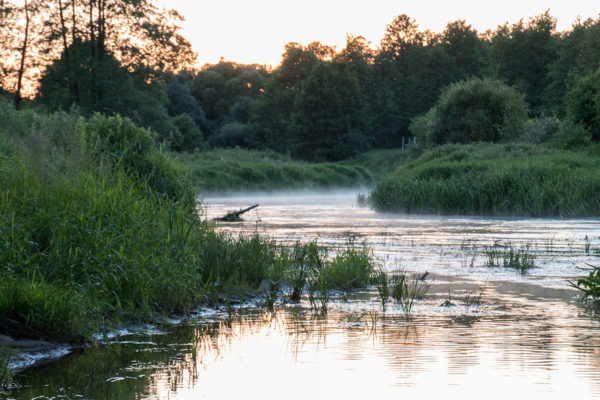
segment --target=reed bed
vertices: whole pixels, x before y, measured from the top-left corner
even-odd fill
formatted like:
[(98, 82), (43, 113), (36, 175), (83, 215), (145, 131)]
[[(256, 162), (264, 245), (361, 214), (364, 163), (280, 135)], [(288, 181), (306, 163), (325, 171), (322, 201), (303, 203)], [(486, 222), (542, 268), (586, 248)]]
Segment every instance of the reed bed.
[(569, 151), (530, 145), (482, 145), (444, 146), (425, 153), (418, 159), (401, 166), (390, 176), (379, 183), (370, 196), (371, 203), (378, 209), (386, 211), (445, 214), (510, 215), (539, 217), (546, 216), (556, 216), (567, 217), (600, 215), (600, 159), (590, 150)]

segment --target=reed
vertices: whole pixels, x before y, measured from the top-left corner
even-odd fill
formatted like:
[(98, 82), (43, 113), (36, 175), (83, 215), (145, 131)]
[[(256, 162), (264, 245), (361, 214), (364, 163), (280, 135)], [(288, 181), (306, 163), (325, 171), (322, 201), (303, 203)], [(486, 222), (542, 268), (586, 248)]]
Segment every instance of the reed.
[(532, 251), (530, 245), (526, 244), (519, 247), (514, 247), (511, 243), (503, 244), (496, 241), (492, 246), (488, 246), (484, 248), (484, 253), (487, 259), (487, 265), (491, 267), (498, 267), (511, 268), (516, 270), (525, 275), (530, 269), (535, 267), (535, 256)]
[(450, 214), (511, 215), (528, 216), (600, 216), (600, 159), (587, 150), (570, 151), (531, 145), (501, 145), (450, 145), (430, 150), (414, 161), (406, 163), (395, 171), (392, 175), (380, 182), (370, 196), (371, 203), (378, 209), (387, 211)]
[(388, 275), (385, 271), (380, 271), (375, 274), (375, 282), (384, 311), (386, 306), (390, 298), (394, 299), (400, 305), (404, 312), (410, 313), (416, 300), (422, 300), (425, 296), (429, 288), (429, 285), (421, 283), (418, 278), (413, 277), (412, 280), (404, 270), (397, 270)]
[(11, 357), (11, 349), (7, 347), (0, 347), (0, 389), (7, 387), (13, 382), (13, 376), (11, 370), (9, 369), (9, 365)]

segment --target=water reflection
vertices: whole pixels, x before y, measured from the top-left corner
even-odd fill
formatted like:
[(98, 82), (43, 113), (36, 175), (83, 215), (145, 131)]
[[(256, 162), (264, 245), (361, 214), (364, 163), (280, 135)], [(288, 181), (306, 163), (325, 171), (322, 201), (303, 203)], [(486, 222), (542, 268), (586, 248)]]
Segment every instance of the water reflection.
[[(408, 394), (421, 398), (442, 394), (447, 398), (479, 398), (522, 397), (524, 393), (533, 398), (600, 397), (600, 327), (593, 321), (579, 319), (574, 306), (541, 299), (535, 307), (518, 314), (511, 308), (505, 312), (440, 314), (408, 316), (365, 309), (361, 311), (333, 310), (323, 317), (299, 306), (287, 306), (274, 313), (251, 310), (231, 318), (168, 329), (168, 334), (149, 337), (127, 337), (104, 347), (86, 349), (49, 366), (37, 368), (17, 377), (23, 388), (11, 392), (13, 398), (52, 398), (58, 395), (89, 398), (232, 398), (239, 396), (246, 398), (326, 398), (399, 395)], [(562, 308), (556, 315), (542, 310), (551, 308)]]
[[(353, 192), (323, 196), (309, 195), (206, 199), (208, 218), (253, 203), (261, 203), (244, 224), (219, 226), (240, 233), (259, 231), (283, 243), (318, 238), (324, 245), (342, 245), (350, 232), (367, 241), (381, 261), (393, 269), (399, 265), (415, 273), (429, 272), (429, 293), (407, 316), (398, 305), (390, 303), (384, 314), (373, 290), (352, 294), (347, 302), (334, 298), (326, 315), (314, 315), (307, 303), (284, 304), (274, 313), (253, 309), (241, 310), (232, 316), (218, 314), (199, 317), (187, 326), (161, 328), (164, 333), (122, 337), (107, 345), (84, 349), (47, 366), (35, 368), (15, 377), (21, 388), (10, 391), (7, 398), (171, 399), (223, 398), (302, 399), (391, 397), (485, 399), (527, 398), (536, 399), (600, 398), (600, 325), (598, 317), (572, 301), (577, 294), (566, 286), (566, 279), (581, 272), (576, 268), (600, 260), (594, 251), (600, 248), (600, 225), (597, 220), (498, 219), (378, 214), (353, 204)], [(496, 240), (533, 244), (539, 266), (528, 275), (482, 266), (480, 248)], [(454, 306), (440, 307), (447, 299)]]

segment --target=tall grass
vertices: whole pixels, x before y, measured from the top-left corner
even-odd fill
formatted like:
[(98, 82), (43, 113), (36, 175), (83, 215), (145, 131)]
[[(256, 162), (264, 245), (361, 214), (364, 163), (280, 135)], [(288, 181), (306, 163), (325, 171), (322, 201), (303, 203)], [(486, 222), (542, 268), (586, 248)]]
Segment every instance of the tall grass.
[(423, 299), (429, 288), (429, 285), (421, 283), (416, 277), (410, 278), (406, 272), (401, 270), (397, 270), (390, 274), (380, 270), (376, 275), (375, 282), (384, 311), (390, 298), (394, 299), (406, 313), (410, 313), (415, 301)]
[(518, 248), (509, 243), (503, 244), (496, 242), (491, 246), (488, 246), (483, 249), (487, 259), (487, 265), (493, 267), (498, 267), (511, 268), (516, 270), (525, 275), (531, 268), (535, 267), (535, 256), (532, 251), (529, 244), (518, 247)]
[(0, 115), (4, 122), (0, 129), (0, 316), (13, 319), (30, 328), (48, 335), (75, 341), (87, 340), (91, 334), (120, 321), (150, 320), (161, 315), (184, 312), (215, 297), (216, 293), (259, 289), (265, 279), (275, 279), (274, 268), (281, 262), (279, 250), (272, 241), (258, 236), (236, 237), (217, 232), (200, 220), (191, 188), (175, 169), (170, 159), (153, 145), (151, 134), (122, 118), (95, 116), (87, 120), (63, 113), (44, 115), (30, 111), (16, 111), (7, 103), (0, 103)]
[(9, 365), (11, 357), (11, 349), (7, 347), (0, 347), (0, 389), (5, 387), (12, 383), (13, 377), (11, 372), (9, 368)]
[(282, 155), (269, 151), (258, 151), (238, 149), (222, 149), (190, 154), (172, 154), (178, 169), (188, 174), (194, 185), (204, 191), (259, 190), (305, 188), (340, 187), (352, 187), (369, 184), (374, 180), (371, 174), (366, 168), (360, 166), (340, 163), (322, 163), (314, 164), (293, 160), (287, 156)]
[(480, 144), (476, 145), (450, 145), (430, 150), (414, 161), (404, 164), (390, 176), (378, 184), (370, 196), (371, 203), (380, 210), (429, 213), (537, 216), (591, 216), (600, 215), (600, 158), (591, 150), (567, 151), (542, 146), (509, 144), (504, 145)]

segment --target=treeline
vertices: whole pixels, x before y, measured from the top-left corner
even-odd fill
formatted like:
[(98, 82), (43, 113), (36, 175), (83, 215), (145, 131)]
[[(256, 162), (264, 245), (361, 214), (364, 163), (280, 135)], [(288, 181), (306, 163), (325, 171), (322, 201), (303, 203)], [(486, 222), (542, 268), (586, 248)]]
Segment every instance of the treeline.
[[(600, 140), (600, 19), (576, 21), (570, 31), (557, 32), (555, 19), (549, 12), (480, 34), (464, 20), (450, 22), (441, 34), (422, 30), (407, 14), (394, 17), (377, 49), (360, 36), (348, 36), (345, 47), (339, 51), (316, 41), (306, 46), (296, 43), (287, 44), (280, 65), (271, 71), (260, 65), (242, 65), (225, 61), (196, 70), (192, 69), (194, 57), (189, 44), (178, 33), (176, 13), (165, 14), (146, 1), (132, 3), (113, 0), (58, 0), (50, 4), (27, 2), (19, 9), (4, 2), (2, 13), (21, 23), (1, 25), (0, 30), (13, 32), (12, 57), (2, 57), (2, 85), (19, 104), (22, 95), (20, 82), (26, 73), (23, 67), (38, 59), (27, 54), (45, 54), (34, 102), (50, 111), (74, 109), (85, 116), (98, 111), (107, 114), (121, 114), (156, 132), (156, 139), (177, 151), (194, 151), (210, 147), (242, 147), (273, 150), (311, 161), (340, 160), (371, 149), (401, 147), (404, 138), (423, 135), (437, 143), (513, 139), (517, 134), (463, 138), (453, 122), (443, 127), (436, 115), (423, 116), (435, 105), (444, 111), (443, 89), (453, 86), (458, 94), (444, 109), (452, 116), (467, 110), (468, 102), (462, 102), (458, 82), (468, 86), (467, 96), (483, 87), (492, 98), (515, 97), (503, 105), (515, 104), (520, 108), (512, 116), (512, 131), (526, 129), (530, 117), (540, 122), (533, 129), (567, 121), (586, 131), (593, 139)], [(36, 30), (35, 42), (27, 36), (27, 24), (35, 23), (35, 15), (44, 15), (43, 29)], [(488, 123), (477, 110), (470, 113), (475, 129)], [(481, 91), (474, 97), (479, 104), (483, 95)], [(453, 137), (438, 133), (452, 130)], [(489, 102), (492, 109), (502, 103)]]

